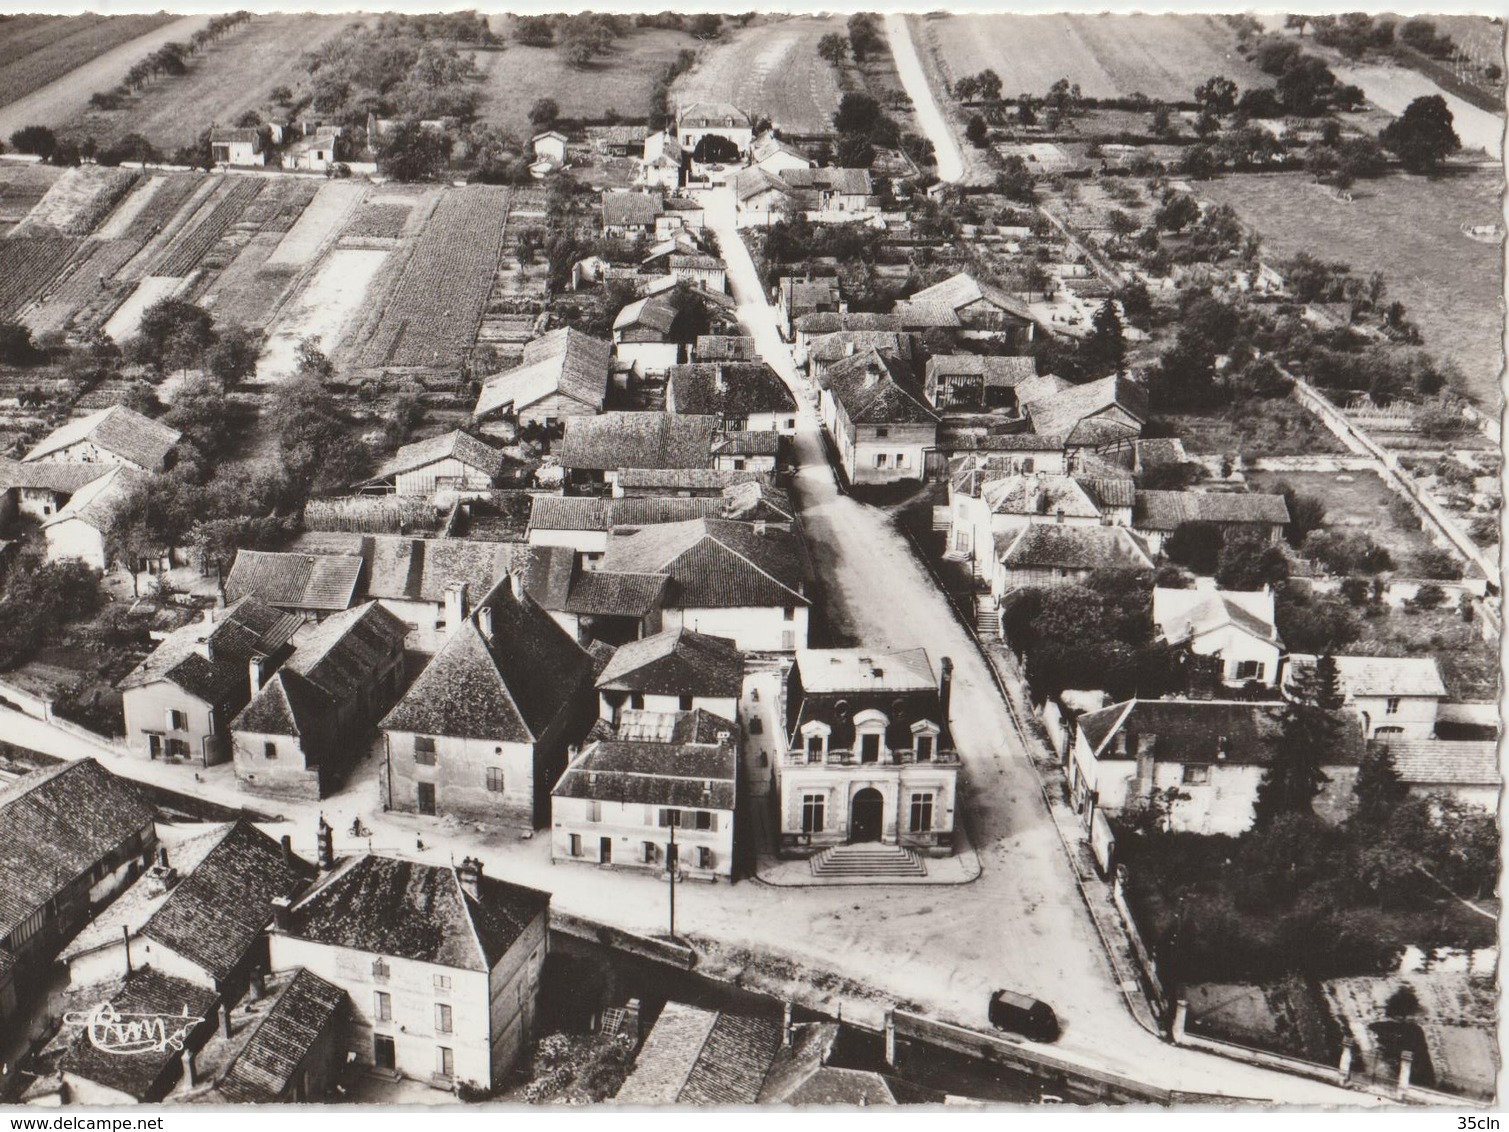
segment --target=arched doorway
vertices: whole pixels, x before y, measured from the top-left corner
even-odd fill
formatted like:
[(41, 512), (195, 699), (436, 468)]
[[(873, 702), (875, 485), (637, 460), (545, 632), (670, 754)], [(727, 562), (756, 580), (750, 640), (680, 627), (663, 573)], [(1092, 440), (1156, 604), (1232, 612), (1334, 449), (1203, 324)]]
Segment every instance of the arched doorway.
[(880, 841), (883, 828), (883, 798), (878, 790), (871, 788), (863, 788), (854, 795), (851, 805), (849, 842), (853, 843), (875, 841)]

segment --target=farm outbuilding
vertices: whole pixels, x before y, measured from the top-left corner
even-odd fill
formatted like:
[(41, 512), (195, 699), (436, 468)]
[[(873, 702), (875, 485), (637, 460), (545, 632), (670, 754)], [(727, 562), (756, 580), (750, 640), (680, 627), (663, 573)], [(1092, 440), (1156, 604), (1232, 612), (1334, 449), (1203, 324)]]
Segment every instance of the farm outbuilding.
[(569, 417), (596, 414), (602, 410), (612, 363), (613, 345), (568, 327), (551, 331), (527, 344), (520, 365), (486, 379), (473, 412), (478, 421), (511, 414), (522, 424), (536, 424), (550, 429)]

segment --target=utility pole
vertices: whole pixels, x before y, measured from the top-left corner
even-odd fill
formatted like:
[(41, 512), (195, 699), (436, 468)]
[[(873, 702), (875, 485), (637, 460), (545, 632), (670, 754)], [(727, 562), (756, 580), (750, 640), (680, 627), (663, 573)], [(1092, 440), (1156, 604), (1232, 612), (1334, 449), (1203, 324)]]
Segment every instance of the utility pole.
[(672, 811), (672, 820), (670, 826), (670, 838), (667, 850), (667, 866), (669, 885), (669, 927), (671, 940), (675, 942), (675, 896), (676, 876), (679, 864), (675, 836), (677, 826), (679, 822), (679, 811)]

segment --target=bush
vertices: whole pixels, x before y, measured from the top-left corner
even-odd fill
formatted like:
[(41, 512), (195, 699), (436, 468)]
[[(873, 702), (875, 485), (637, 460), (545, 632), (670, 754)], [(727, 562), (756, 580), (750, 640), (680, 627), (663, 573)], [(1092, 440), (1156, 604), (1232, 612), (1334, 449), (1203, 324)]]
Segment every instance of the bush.
[(1427, 583), (1420, 586), (1413, 600), (1413, 604), (1418, 608), (1428, 610), (1440, 607), (1446, 601), (1446, 594), (1442, 587), (1433, 583)]
[(36, 155), (47, 161), (52, 157), (57, 148), (57, 139), (53, 131), (47, 127), (38, 125), (30, 125), (15, 131), (10, 138), (11, 145), (18, 153)]
[(1463, 575), (1461, 563), (1453, 552), (1438, 547), (1429, 547), (1416, 554), (1416, 567), (1421, 577), (1440, 580), (1459, 580)]

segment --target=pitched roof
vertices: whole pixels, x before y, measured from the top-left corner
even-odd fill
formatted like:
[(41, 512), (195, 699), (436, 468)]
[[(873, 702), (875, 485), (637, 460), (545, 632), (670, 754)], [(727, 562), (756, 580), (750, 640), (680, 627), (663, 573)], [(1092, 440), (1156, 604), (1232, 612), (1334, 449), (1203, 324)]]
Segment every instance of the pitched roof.
[(0, 864), (0, 939), (7, 936), (37, 909), (143, 829), (152, 820), (153, 810), (131, 783), (110, 773), (91, 757), (28, 773), (0, 790)]
[(605, 226), (652, 226), (663, 211), (662, 199), (657, 195), (632, 191), (610, 191), (603, 194), (601, 205), (602, 221)]
[(814, 164), (810, 158), (774, 135), (767, 133), (755, 139), (751, 144), (750, 155), (753, 162), (759, 164), (782, 153), (798, 158), (810, 166)]
[(830, 334), (845, 331), (870, 331), (905, 332), (908, 328), (901, 316), (893, 313), (816, 311), (801, 315), (793, 320), (793, 331), (809, 337), (822, 334)]
[(945, 303), (916, 300), (900, 300), (895, 303), (889, 313), (904, 330), (922, 330), (936, 328), (954, 328), (960, 326), (960, 320), (952, 307)]
[(24, 461), (37, 460), (81, 441), (88, 440), (98, 447), (149, 470), (156, 469), (182, 437), (180, 432), (122, 405), (116, 405), (66, 422), (47, 436), (28, 452)]
[(850, 422), (856, 424), (936, 424), (939, 418), (917, 390), (899, 359), (871, 347), (832, 365), (824, 376), (833, 399), (842, 406)]
[(315, 869), (297, 856), (284, 863), (280, 844), (243, 819), (231, 824), (219, 842), (188, 875), (179, 880), (169, 896), (140, 930), (142, 935), (170, 949), (218, 980), (226, 980), (235, 972), (272, 918), (272, 899), (291, 896), (314, 878)]
[(743, 417), (753, 413), (775, 413), (796, 412), (796, 400), (787, 385), (767, 362), (757, 361), (728, 363), (717, 362), (674, 365), (669, 368), (667, 380), (668, 404), (673, 402), (677, 413), (708, 414), (726, 417)]
[(798, 190), (823, 190), (844, 195), (869, 196), (873, 191), (872, 181), (869, 169), (826, 166), (819, 167), (810, 165), (805, 168), (794, 168), (783, 171), (779, 176), (785, 183)]
[[(1431, 657), (1333, 656), (1342, 687), (1352, 696), (1380, 697), (1403, 696), (1445, 698), (1448, 694), (1437, 661)], [(1317, 658), (1308, 654), (1291, 654), (1288, 659), (1290, 677), (1299, 669), (1313, 668)]]
[(291, 910), (289, 936), (357, 951), (476, 971), (490, 971), (535, 920), (547, 912), (550, 894), (483, 876), (480, 902), (466, 891), (455, 869), (372, 855), (364, 855), (344, 862)]
[(169, 682), (210, 704), (219, 704), (247, 686), (248, 663), (253, 655), (270, 656), (286, 645), (300, 622), (297, 614), (281, 612), (250, 594), (225, 608), (213, 623), (196, 622), (172, 631), (142, 663), (116, 685), (122, 692), (161, 681)]
[(737, 200), (741, 204), (766, 192), (772, 192), (788, 198), (793, 191), (790, 185), (774, 173), (758, 166), (744, 168), (735, 174), (734, 185)]
[(1123, 526), (1075, 526), (1052, 523), (1038, 523), (1025, 526), (1016, 531), (999, 532), (995, 538), (997, 559), (1010, 569), (1149, 569), (1154, 565), (1152, 555), (1140, 538)]
[(480, 417), (510, 406), (517, 412), (547, 397), (558, 394), (598, 411), (602, 408), (612, 362), (612, 343), (594, 338), (570, 327), (550, 331), (526, 345), (520, 365), (485, 379), (473, 415)]
[(1475, 741), (1457, 741), (1433, 739), (1410, 740), (1389, 736), (1374, 740), (1375, 744), (1388, 747), (1403, 782), (1412, 786), (1425, 787), (1474, 786), (1499, 786), (1503, 783), (1498, 761), (1497, 743), (1491, 740)]
[(1205, 587), (1189, 590), (1155, 587), (1153, 595), (1153, 619), (1162, 636), (1168, 643), (1177, 645), (1230, 625), (1238, 628), (1262, 640), (1278, 643), (1274, 612), (1274, 594), (1270, 591), (1228, 591)]
[(676, 320), (677, 310), (667, 293), (658, 293), (637, 300), (624, 306), (615, 317), (612, 329), (617, 333), (632, 327), (645, 327), (658, 333), (663, 341), (668, 338)]
[(524, 743), (534, 742), (564, 711), (592, 670), (590, 658), (567, 632), (532, 598), (514, 596), (511, 581), (503, 580), (478, 606), (491, 610), (492, 632), (484, 636), (475, 613), (463, 621), (380, 725), (385, 730)]
[(616, 125), (607, 127), (601, 135), (601, 141), (606, 144), (613, 145), (624, 145), (638, 143), (642, 143), (648, 135), (648, 127), (641, 125)]
[(402, 446), (395, 454), (378, 469), (373, 479), (383, 479), (418, 470), (443, 460), (453, 459), (490, 476), (495, 476), (501, 471), (504, 461), (503, 453), (460, 429), (442, 435)]
[(769, 521), (790, 522), (795, 517), (796, 511), (787, 493), (771, 486), (763, 480), (750, 480), (725, 486), (722, 493), (723, 507), (723, 517), (740, 521), (751, 522), (762, 519)]
[(226, 1101), (239, 1104), (272, 1103), (287, 1099), (294, 1080), (317, 1041), (330, 1030), (346, 1002), (346, 992), (303, 967), (297, 968), (269, 1007), (258, 1019), (216, 1087)]
[(673, 582), (664, 599), (669, 605), (684, 608), (767, 607), (811, 604), (802, 592), (805, 565), (799, 540), (791, 533), (772, 526), (760, 534), (750, 525), (718, 519), (699, 519), (613, 533), (601, 563), (602, 570), (644, 574), (667, 573)]
[(488, 592), (507, 571), (516, 543), (452, 538), (416, 538), (404, 535), (362, 536), (360, 542), (361, 552), (368, 565), (366, 597), (441, 603), (449, 586), (463, 582), (473, 600)]
[[(232, 732), (305, 738), (322, 733), (322, 724), (330, 720), (336, 708), (335, 702), (318, 687), (297, 673), (281, 669), (270, 677), (231, 722), (230, 728)], [(319, 753), (305, 747), (306, 756), (317, 757)]]
[(277, 552), (240, 549), (224, 584), (226, 601), (234, 602), (247, 595), (253, 595), (270, 605), (285, 609), (316, 612), (346, 610), (355, 599), (358, 581), (363, 567), (363, 558), (354, 555)]
[(379, 668), (404, 642), (407, 630), (405, 623), (389, 610), (375, 602), (370, 601), (314, 623), (302, 625), (293, 637), (294, 651), (281, 669), (302, 676), (338, 702), (355, 696), (375, 678)]
[[(1023, 402), (1034, 432), (1045, 433), (1065, 433), (1073, 435), (1087, 420), (1113, 408), (1118, 408), (1139, 422), (1139, 427), (1133, 428), (1114, 422), (1103, 422), (1114, 429), (1114, 435), (1104, 439), (1134, 435), (1149, 416), (1147, 391), (1142, 382), (1126, 375), (1115, 374), (1081, 385), (1072, 385), (1053, 394)], [(1084, 443), (1099, 443), (1102, 438), (1087, 434)]]
[[(1096, 758), (1133, 759), (1136, 754), (1112, 750), (1111, 741), (1121, 731), (1136, 737), (1136, 753), (1151, 753), (1155, 761), (1171, 763), (1267, 765), (1282, 744), (1284, 704), (1210, 700), (1137, 700), (1123, 702), (1079, 717), (1078, 722)], [(1364, 751), (1360, 727), (1354, 712), (1336, 712), (1338, 725), (1329, 765), (1357, 765)]]
[(679, 109), (677, 121), (680, 128), (734, 127), (748, 128), (751, 124), (749, 116), (730, 103), (718, 101), (701, 101), (688, 104)]
[(1281, 494), (1170, 491), (1140, 491), (1136, 493), (1133, 522), (1137, 528), (1172, 531), (1185, 522), (1242, 523), (1285, 525), (1291, 521), (1284, 498)]
[(1036, 374), (1036, 359), (1029, 356), (992, 356), (969, 354), (932, 355), (927, 361), (926, 374), (929, 382), (943, 377), (962, 376), (980, 378), (986, 388), (1011, 388)]
[(602, 531), (608, 528), (607, 514), (610, 501), (596, 496), (562, 496), (541, 494), (532, 497), (528, 530), (565, 530)]
[(995, 286), (980, 283), (968, 273), (960, 272), (932, 286), (917, 292), (911, 297), (913, 301), (932, 302), (942, 302), (957, 310), (982, 300), (1025, 321), (1033, 321), (1028, 306)]
[(70, 495), (110, 472), (113, 465), (41, 460), (27, 462), (0, 457), (0, 491), (13, 488), (47, 490), (62, 495)]
[(687, 1104), (716, 1105), (754, 1104), (758, 1099), (766, 1074), (781, 1045), (780, 1021), (715, 1012), (677, 1002), (667, 1003), (636, 1057), (634, 1067), (615, 1098), (617, 1104), (654, 1105)]
[(862, 648), (814, 649), (797, 650), (795, 662), (804, 692), (811, 693), (874, 691), (889, 692), (935, 690), (938, 685), (927, 651), (921, 647), (885, 652)]
[(807, 346), (807, 356), (810, 363), (830, 364), (851, 355), (850, 346), (855, 354), (864, 348), (873, 347), (882, 352), (888, 352), (909, 364), (915, 354), (913, 337), (910, 333), (896, 330), (841, 330), (810, 337)]
[(737, 430), (723, 433), (715, 440), (712, 450), (714, 456), (779, 456), (781, 442), (779, 433), (769, 430)]
[(211, 130), (211, 141), (221, 143), (257, 143), (260, 139), (259, 132), (256, 128), (246, 127), (216, 127)]
[(697, 336), (693, 353), (695, 358), (700, 361), (758, 361), (759, 353), (754, 338), (749, 336), (709, 334)]
[[(717, 497), (666, 497), (645, 495), (619, 498), (608, 501), (606, 520), (608, 528), (619, 526), (644, 526), (707, 517), (727, 517), (729, 505), (726, 499)], [(638, 474), (626, 472), (633, 479), (639, 479)]]
[(625, 707), (620, 710), (617, 729), (608, 728), (607, 732), (593, 738), (631, 742), (666, 744), (692, 744), (715, 745), (738, 735), (738, 726), (734, 721), (699, 707), (688, 711), (655, 711)]
[(632, 691), (655, 694), (738, 698), (741, 694), (744, 668), (742, 655), (732, 640), (683, 629), (669, 630), (622, 645), (597, 680), (598, 689)]
[(980, 484), (979, 496), (995, 515), (1062, 516), (1066, 518), (1100, 518), (1101, 509), (1098, 499), (1073, 477), (1066, 475), (1036, 474), (1014, 474)]
[[(650, 468), (636, 467), (620, 469), (617, 481), (619, 488), (631, 489), (676, 491), (683, 490), (725, 490), (729, 487), (750, 482), (765, 482), (767, 473), (746, 469), (723, 469), (704, 467), (678, 468)], [(727, 451), (728, 442), (725, 435), (720, 433), (709, 451)]]
[(554, 447), (562, 466), (574, 469), (606, 471), (624, 468), (705, 468), (709, 466), (711, 442), (717, 421), (712, 416), (648, 412), (610, 412), (594, 417), (572, 417), (567, 420), (563, 437)]
[(43, 520), (42, 525), (44, 530), (70, 520), (78, 520), (101, 532), (109, 529), (119, 509), (126, 501), (131, 491), (144, 482), (149, 475), (128, 465), (114, 465), (75, 491), (65, 505)]
[(564, 603), (559, 608), (568, 613), (592, 616), (624, 616), (642, 618), (662, 606), (668, 582), (664, 575), (613, 571), (608, 569), (574, 571)]
[[(565, 771), (551, 793), (555, 796), (637, 804), (733, 810), (739, 757), (731, 742), (695, 743), (642, 742), (614, 739), (597, 741), (587, 746)], [(724, 720), (726, 734), (737, 734), (736, 724)]]

